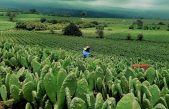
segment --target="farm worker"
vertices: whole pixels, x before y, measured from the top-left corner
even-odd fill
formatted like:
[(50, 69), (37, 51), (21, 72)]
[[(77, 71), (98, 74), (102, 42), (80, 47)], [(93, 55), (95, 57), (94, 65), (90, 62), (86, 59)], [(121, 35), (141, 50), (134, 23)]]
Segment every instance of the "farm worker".
[(90, 48), (91, 47), (87, 46), (83, 49), (83, 53), (82, 53), (84, 58), (86, 58), (90, 56)]

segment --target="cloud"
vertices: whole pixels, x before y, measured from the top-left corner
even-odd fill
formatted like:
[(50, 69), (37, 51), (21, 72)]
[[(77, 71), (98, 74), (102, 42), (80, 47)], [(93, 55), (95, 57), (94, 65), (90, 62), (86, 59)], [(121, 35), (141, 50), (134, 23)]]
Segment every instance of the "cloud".
[[(7, 0), (9, 1), (27, 3), (44, 3), (53, 4), (53, 5), (57, 3), (61, 3), (67, 5), (78, 6), (87, 7), (85, 6), (92, 7), (103, 7), (101, 8), (107, 7), (105, 8), (110, 7), (108, 8), (115, 7), (123, 8), (138, 9), (144, 9), (142, 10), (151, 9), (155, 9), (159, 10), (157, 9), (169, 10), (168, 3), (169, 5), (169, 0)], [(8, 1), (6, 0), (0, 0), (1, 1)]]

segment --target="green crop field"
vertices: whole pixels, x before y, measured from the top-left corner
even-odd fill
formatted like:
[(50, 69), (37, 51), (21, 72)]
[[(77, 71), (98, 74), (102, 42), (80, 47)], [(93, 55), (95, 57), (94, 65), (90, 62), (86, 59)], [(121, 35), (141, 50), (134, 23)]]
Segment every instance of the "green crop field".
[[(42, 14), (28, 14), (18, 13), (11, 22), (8, 16), (0, 16), (0, 109), (168, 109), (169, 107), (169, 31), (167, 31), (169, 23), (169, 20), (149, 19), (141, 19), (144, 24), (144, 26), (148, 24), (149, 30), (136, 28), (130, 29), (129, 28), (137, 19), (108, 18), (68, 17), (51, 16)], [(71, 21), (78, 26), (82, 32), (82, 37), (63, 35), (64, 28), (68, 26)], [(97, 38), (96, 30), (97, 26), (92, 24), (92, 22), (104, 25), (104, 38)], [(91, 53), (93, 56), (86, 59), (82, 58), (82, 50), (87, 45), (91, 47)], [(145, 64), (147, 68), (143, 67), (143, 68), (134, 67), (133, 64)], [(25, 23), (24, 28), (29, 29), (16, 28), (19, 23)], [(143, 36), (143, 40), (138, 40), (139, 33)], [(41, 22), (42, 18), (48, 19), (44, 23)], [(126, 39), (129, 34), (131, 39)]]
[(4, 16), (0, 16), (0, 30), (7, 30), (15, 28), (15, 22), (12, 22), (8, 21), (8, 18)]

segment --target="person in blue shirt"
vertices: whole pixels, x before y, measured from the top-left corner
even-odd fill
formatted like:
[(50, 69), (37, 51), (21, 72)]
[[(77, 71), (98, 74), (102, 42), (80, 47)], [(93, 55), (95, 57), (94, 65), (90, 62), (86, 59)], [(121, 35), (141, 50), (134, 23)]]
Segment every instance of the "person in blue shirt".
[(86, 58), (90, 56), (90, 47), (88, 46), (86, 46), (83, 51), (83, 53), (82, 53), (84, 58)]

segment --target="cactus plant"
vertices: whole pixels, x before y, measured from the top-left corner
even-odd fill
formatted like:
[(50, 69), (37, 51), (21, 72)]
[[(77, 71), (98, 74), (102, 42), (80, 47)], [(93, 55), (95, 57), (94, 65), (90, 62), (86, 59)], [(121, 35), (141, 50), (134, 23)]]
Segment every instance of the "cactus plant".
[(11, 85), (14, 85), (18, 87), (19, 88), (21, 88), (21, 85), (18, 78), (15, 74), (11, 74), (9, 77), (9, 80), (7, 80), (7, 82), (9, 81), (9, 83), (7, 83), (5, 84), (9, 84), (9, 88)]
[(43, 80), (39, 80), (39, 82), (37, 84), (37, 98), (40, 102), (41, 100), (45, 94), (46, 93), (45, 90), (43, 82)]
[(26, 100), (30, 102), (34, 101), (33, 100), (32, 91), (35, 90), (36, 90), (36, 85), (34, 81), (29, 81), (31, 82), (28, 82), (24, 85), (22, 91), (23, 89), (23, 95)]
[(122, 90), (125, 94), (129, 92), (129, 84), (126, 77), (124, 76), (121, 77), (121, 81), (120, 85), (122, 89)]
[(117, 103), (117, 105), (116, 109), (141, 109), (139, 104), (136, 100), (133, 94), (131, 93), (127, 94)]
[(66, 87), (65, 90), (66, 97), (67, 105), (68, 109), (70, 109), (71, 98), (70, 91), (68, 87)]
[(156, 76), (156, 70), (153, 68), (151, 67), (147, 69), (145, 73), (145, 76), (151, 85), (152, 83), (153, 85), (154, 79)]
[(100, 93), (99, 92), (96, 96), (95, 109), (100, 109), (102, 106), (104, 101), (103, 100), (102, 94)]
[(22, 66), (26, 68), (29, 68), (28, 62), (26, 58), (26, 57), (21, 56), (20, 59), (20, 61), (19, 61)]
[(84, 100), (80, 99), (82, 98), (74, 97), (76, 98), (73, 98), (70, 104), (70, 109), (87, 109), (87, 106)]
[(94, 76), (95, 78), (95, 73), (94, 72), (90, 72), (87, 76), (88, 86), (89, 84), (89, 90), (92, 91), (93, 91), (94, 87), (95, 87), (95, 81)]
[(169, 106), (169, 94), (166, 94), (165, 96), (165, 100), (167, 104), (168, 108)]
[(32, 109), (32, 107), (30, 103), (26, 103), (25, 109)]
[(88, 109), (94, 109), (95, 98), (93, 94), (94, 93), (88, 93), (90, 94), (86, 94), (86, 101)]
[(102, 86), (103, 88), (102, 84), (103, 80), (99, 77), (98, 76), (96, 83), (96, 88), (100, 93), (102, 90)]
[(65, 70), (62, 68), (61, 68), (58, 73), (57, 78), (57, 99), (59, 99), (60, 91), (61, 88), (64, 80), (66, 78), (67, 74), (66, 70)]
[(142, 93), (144, 94), (145, 93), (148, 98), (151, 99), (152, 96), (147, 86), (143, 85), (142, 84), (141, 89)]
[(7, 89), (5, 85), (2, 85), (0, 89), (0, 92), (2, 100), (5, 101), (7, 100)]
[(131, 68), (127, 68), (127, 70), (125, 72), (125, 76), (128, 80), (130, 76), (133, 78), (137, 77), (136, 76), (136, 72)]
[[(40, 72), (41, 64), (35, 59), (33, 59), (31, 63), (32, 69), (33, 67), (33, 72), (41, 73)], [(40, 74), (39, 75), (40, 77)]]
[(10, 90), (9, 82), (11, 74), (9, 73), (8, 73), (5, 78), (5, 85), (7, 89), (8, 93)]
[(149, 100), (145, 98), (144, 100), (143, 98), (142, 108), (145, 109), (152, 109), (152, 106)]
[(154, 106), (160, 97), (160, 90), (157, 85), (153, 84), (155, 85), (153, 85), (149, 87), (148, 88), (152, 96), (151, 99), (152, 106), (153, 104)]
[(152, 109), (167, 109), (163, 104), (159, 103)]
[(107, 99), (108, 101), (107, 100), (108, 104), (108, 109), (116, 109), (116, 102), (115, 98), (111, 97)]
[(106, 70), (105, 79), (106, 85), (110, 84), (108, 83), (112, 81), (113, 77), (113, 75), (110, 69), (108, 68)]
[(85, 78), (82, 79), (78, 81), (77, 82), (77, 86), (75, 96), (84, 100), (86, 99), (86, 95), (89, 91), (88, 86), (88, 84)]
[(14, 99), (16, 102), (20, 100), (20, 90), (17, 86), (13, 85), (11, 85), (10, 90), (11, 97), (14, 98)]
[(165, 99), (166, 98), (160, 97), (158, 101), (157, 100), (157, 105), (159, 103), (163, 104), (166, 108), (168, 108), (167, 103)]
[(58, 108), (61, 109), (63, 108), (65, 100), (65, 88), (68, 87), (70, 91), (70, 95), (73, 96), (75, 93), (77, 84), (76, 75), (74, 73), (70, 73), (64, 80), (62, 85), (60, 89), (61, 90), (57, 90), (59, 91), (58, 100)]
[(45, 103), (45, 108), (43, 109), (53, 109), (53, 107), (49, 100), (48, 99)]
[(56, 102), (57, 89), (56, 84), (57, 86), (57, 81), (53, 74), (50, 72), (46, 74), (43, 81), (46, 92), (49, 98), (54, 105)]

